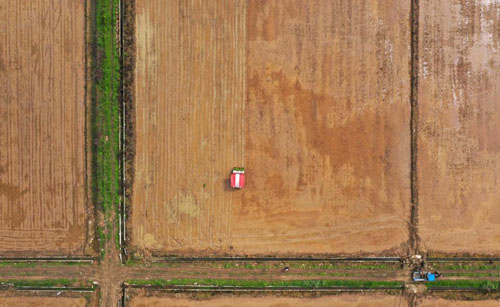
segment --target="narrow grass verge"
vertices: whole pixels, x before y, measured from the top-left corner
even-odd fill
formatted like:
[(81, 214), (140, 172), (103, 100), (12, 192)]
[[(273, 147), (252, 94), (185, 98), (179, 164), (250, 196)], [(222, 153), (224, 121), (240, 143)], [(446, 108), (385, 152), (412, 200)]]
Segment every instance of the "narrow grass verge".
[(119, 129), (120, 115), (119, 97), (120, 65), (116, 40), (116, 13), (118, 9), (119, 0), (97, 0), (95, 4), (95, 15), (93, 80), (94, 84), (93, 95), (92, 133), (93, 139), (93, 195), (96, 206), (104, 215), (104, 221), (100, 224), (103, 228), (97, 231), (97, 238), (100, 243), (101, 259), (105, 256), (102, 240), (110, 240), (113, 232), (113, 221), (111, 217), (113, 211), (118, 211), (120, 197)]
[(428, 282), (425, 284), (428, 289), (453, 288), (475, 288), (479, 290), (498, 290), (500, 285), (499, 281), (475, 280), (440, 280), (442, 281)]
[(472, 270), (476, 271), (485, 270), (499, 270), (500, 272), (500, 265), (480, 264), (482, 265), (474, 264), (441, 264), (431, 263), (431, 265), (434, 269), (441, 270)]
[(5, 280), (0, 280), (0, 286), (27, 287), (38, 287), (42, 288), (47, 287), (47, 288), (52, 287), (78, 287), (93, 288), (93, 283), (90, 281), (81, 281), (74, 279), (53, 279), (31, 280), (7, 279)]
[(371, 288), (369, 289), (385, 288), (398, 289), (403, 287), (403, 283), (396, 281), (376, 281), (354, 280), (289, 280), (285, 281), (275, 280), (271, 281), (257, 280), (232, 280), (210, 279), (171, 279), (167, 280), (163, 279), (156, 279), (152, 280), (128, 280), (129, 285), (142, 286), (167, 287), (168, 286), (195, 286), (199, 285), (203, 286), (224, 287), (264, 288), (278, 287), (301, 288)]
[[(266, 263), (241, 262), (199, 262), (189, 264), (193, 267), (207, 268), (234, 269), (268, 270), (277, 269), (281, 269), (288, 266), (290, 269), (307, 270), (320, 270), (322, 271), (329, 270), (396, 270), (401, 269), (400, 264), (351, 264), (319, 263), (290, 262)], [(175, 262), (153, 262), (151, 265), (155, 267), (179, 267), (186, 264)], [(129, 265), (138, 265), (130, 260)]]
[(447, 276), (454, 277), (500, 277), (500, 271), (496, 272), (454, 272), (448, 273), (448, 271), (445, 275)]
[(0, 267), (24, 268), (46, 267), (54, 267), (75, 266), (85, 266), (92, 265), (92, 263), (88, 262), (75, 262), (77, 261), (69, 262), (17, 262), (7, 261), (5, 262), (0, 262)]

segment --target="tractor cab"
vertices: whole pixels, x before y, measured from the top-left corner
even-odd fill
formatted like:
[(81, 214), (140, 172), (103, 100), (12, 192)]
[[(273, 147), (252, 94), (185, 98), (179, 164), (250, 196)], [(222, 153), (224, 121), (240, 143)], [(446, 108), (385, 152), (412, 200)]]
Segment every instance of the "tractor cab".
[(231, 187), (236, 189), (240, 189), (244, 187), (245, 183), (245, 172), (244, 168), (233, 168), (231, 175)]
[(422, 270), (417, 270), (413, 272), (413, 281), (416, 282), (424, 282), (426, 281), (431, 282), (437, 280), (435, 279), (439, 277), (442, 275), (436, 272), (435, 273), (427, 272), (426, 272)]

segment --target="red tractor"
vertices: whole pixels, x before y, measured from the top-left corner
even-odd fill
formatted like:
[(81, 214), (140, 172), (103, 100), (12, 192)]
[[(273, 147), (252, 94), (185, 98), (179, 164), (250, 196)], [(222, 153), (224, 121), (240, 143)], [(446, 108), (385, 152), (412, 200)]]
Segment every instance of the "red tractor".
[(244, 168), (233, 168), (231, 175), (231, 187), (236, 189), (240, 189), (244, 187), (245, 183), (245, 172)]

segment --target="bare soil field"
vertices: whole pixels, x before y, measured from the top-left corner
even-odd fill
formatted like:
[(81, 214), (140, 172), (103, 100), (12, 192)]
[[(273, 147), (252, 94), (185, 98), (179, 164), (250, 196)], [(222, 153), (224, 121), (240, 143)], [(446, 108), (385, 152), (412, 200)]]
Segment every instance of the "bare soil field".
[(354, 253), (395, 254), (401, 251), (395, 249), (408, 240), (410, 140), (409, 125), (409, 22), (410, 1), (338, 1), (324, 0), (298, 1), (249, 1), (247, 12), (247, 97), (245, 109), (245, 165), (248, 171), (247, 187), (233, 198), (231, 237), (234, 251), (251, 254), (350, 254)]
[(496, 254), (500, 253), (500, 195), (499, 191), (500, 171), (500, 1), (494, 0), (454, 1), (424, 0), (420, 2), (420, 60), (418, 150), (419, 214), (419, 231), (424, 251), (449, 253)]
[(474, 307), (478, 306), (485, 307), (500, 307), (500, 300), (491, 300), (471, 301), (449, 300), (444, 299), (440, 298), (424, 298), (419, 300), (417, 306), (422, 307)]
[[(135, 130), (136, 136), (135, 178), (131, 200), (131, 247), (157, 254), (306, 255), (315, 254), (400, 254), (408, 238), (410, 179), (409, 32), (410, 0), (360, 2), (320, 0), (308, 1), (234, 1), (187, 3), (176, 1), (155, 1), (137, 0), (136, 16)], [(242, 191), (232, 191), (228, 185), (229, 172), (238, 165), (247, 169), (247, 185)]]
[(0, 256), (19, 256), (20, 251), (24, 256), (59, 255), (81, 255), (86, 253), (86, 167), (85, 130), (86, 112), (85, 89), (85, 1), (55, 1), (51, 0), (33, 1), (1, 0), (0, 5), (0, 245)]
[(7, 293), (0, 294), (0, 306), (32, 307), (33, 306), (56, 307), (89, 307), (88, 302), (86, 298), (82, 297), (78, 297), (56, 296), (55, 292), (50, 296), (43, 296), (21, 295), (11, 293), (7, 292)]
[(136, 71), (135, 76), (136, 146), (134, 183), (132, 197), (132, 243), (137, 247), (165, 252), (180, 249), (226, 247), (230, 246), (232, 198), (227, 182), (232, 167), (244, 165), (243, 115), (245, 86), (245, 6), (243, 1), (200, 1), (196, 2), (151, 0), (136, 0)]
[(154, 306), (158, 307), (165, 306), (178, 306), (193, 307), (204, 306), (208, 307), (231, 306), (258, 307), (263, 306), (274, 307), (278, 306), (283, 307), (314, 307), (318, 306), (360, 307), (369, 306), (373, 307), (398, 306), (407, 306), (405, 298), (399, 296), (379, 295), (348, 295), (326, 296), (314, 298), (278, 297), (267, 296), (263, 297), (254, 297), (242, 295), (234, 296), (218, 296), (207, 299), (197, 299), (189, 298), (181, 294), (174, 296), (155, 297), (139, 296), (133, 296), (128, 305), (134, 307), (139, 307)]

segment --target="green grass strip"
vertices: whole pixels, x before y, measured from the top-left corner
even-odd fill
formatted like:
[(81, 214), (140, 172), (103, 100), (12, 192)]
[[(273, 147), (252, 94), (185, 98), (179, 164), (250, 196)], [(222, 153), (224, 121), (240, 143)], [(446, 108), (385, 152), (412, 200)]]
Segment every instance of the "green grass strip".
[(354, 280), (292, 280), (284, 281), (276, 280), (272, 281), (256, 280), (232, 280), (210, 279), (171, 279), (167, 280), (163, 279), (155, 279), (153, 280), (131, 280), (127, 282), (131, 285), (142, 286), (154, 286), (158, 287), (173, 286), (178, 286), (201, 285), (219, 287), (239, 287), (256, 288), (279, 287), (321, 288), (335, 287), (356, 288), (403, 288), (403, 282), (393, 281), (376, 281)]
[[(296, 269), (319, 270), (323, 271), (328, 270), (397, 270), (401, 269), (400, 264), (351, 264), (353, 265), (346, 264), (336, 265), (338, 264), (322, 263), (321, 264), (315, 263), (278, 263), (272, 264), (233, 262), (226, 262), (224, 263), (198, 263), (193, 266), (198, 267), (212, 267), (228, 269), (253, 269), (257, 270), (278, 269), (287, 266), (292, 269)], [(179, 267), (181, 264), (173, 262), (154, 262), (151, 266), (162, 267)]]
[[(93, 73), (94, 79), (94, 106), (92, 123), (94, 146), (93, 150), (94, 190), (94, 199), (97, 207), (103, 211), (106, 225), (105, 230), (107, 240), (111, 239), (112, 227), (113, 222), (110, 218), (113, 209), (117, 212), (120, 201), (119, 186), (120, 175), (119, 152), (119, 135), (120, 123), (119, 112), (120, 108), (119, 103), (120, 64), (117, 44), (115, 34), (115, 29), (119, 0), (97, 0), (95, 6), (96, 25), (95, 32), (95, 41), (96, 53)], [(98, 239), (105, 239), (98, 233)]]
[(500, 265), (478, 265), (464, 264), (448, 265), (436, 264), (432, 264), (432, 267), (438, 270), (490, 270), (500, 270)]
[(81, 266), (92, 265), (92, 263), (88, 262), (74, 262), (76, 261), (70, 262), (17, 262), (7, 261), (5, 262), (0, 262), (0, 267), (24, 268), (46, 267), (54, 267), (75, 266)]
[(36, 263), (26, 262), (0, 262), (0, 267), (4, 267), (23, 268), (32, 268), (36, 267)]
[(426, 282), (427, 289), (438, 289), (443, 287), (460, 288), (474, 288), (486, 290), (498, 290), (500, 285), (500, 281), (477, 280), (440, 280), (442, 281)]
[(448, 278), (448, 276), (453, 277), (500, 277), (500, 271), (496, 272), (461, 272), (447, 273), (445, 274)]
[(105, 253), (105, 247), (106, 237), (103, 229), (101, 226), (97, 226), (96, 229), (96, 233), (99, 244), (99, 251), (101, 260), (104, 259)]
[(0, 280), (0, 285), (11, 285), (17, 287), (69, 287), (74, 286), (78, 281), (74, 279), (55, 279), (33, 280), (25, 280), (9, 279), (7, 280)]
[(379, 264), (360, 264), (346, 265), (342, 265), (323, 263), (321, 264), (307, 263), (305, 264), (291, 264), (289, 268), (304, 269), (308, 269), (331, 270), (381, 270), (398, 269), (400, 264), (395, 265)]

